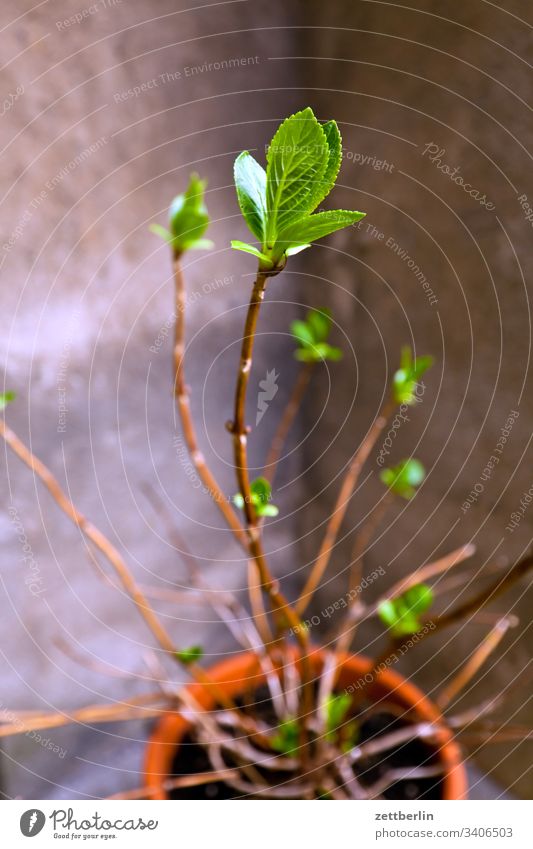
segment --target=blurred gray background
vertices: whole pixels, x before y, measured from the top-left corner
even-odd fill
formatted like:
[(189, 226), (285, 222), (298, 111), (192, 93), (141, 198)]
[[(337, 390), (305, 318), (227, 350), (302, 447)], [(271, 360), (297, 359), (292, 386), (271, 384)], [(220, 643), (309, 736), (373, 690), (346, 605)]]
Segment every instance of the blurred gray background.
[[(0, 129), (3, 169), (0, 215), (3, 331), (1, 339), (6, 386), (19, 394), (6, 416), (69, 489), (75, 502), (122, 550), (140, 583), (164, 588), (188, 585), (180, 553), (166, 540), (163, 510), (154, 509), (144, 492), (155, 489), (214, 585), (244, 589), (244, 562), (219, 517), (180, 459), (179, 434), (171, 393), (171, 339), (167, 332), (173, 308), (168, 250), (147, 230), (151, 221), (164, 222), (167, 205), (195, 169), (207, 178), (213, 252), (191, 254), (185, 267), (189, 294), (187, 376), (203, 448), (228, 494), (235, 490), (227, 431), (239, 339), (253, 273), (253, 260), (229, 250), (230, 238), (248, 238), (231, 187), (235, 154), (249, 148), (259, 159), (281, 118), (309, 104), (320, 119), (336, 118), (343, 136), (344, 162), (332, 205), (367, 211), (363, 225), (330, 238), (294, 260), (284, 274), (271, 281), (262, 315), (250, 395), (250, 420), (254, 419), (259, 382), (275, 367), (280, 389), (253, 435), (250, 457), (259, 470), (296, 373), (287, 324), (310, 305), (330, 306), (336, 316), (335, 340), (345, 351), (344, 363), (319, 369), (283, 461), (274, 497), (282, 516), (268, 527), (266, 542), (276, 573), (287, 576), (292, 595), (301, 587), (348, 460), (376, 414), (404, 343), (437, 358), (421, 403), (400, 430), (390, 455), (393, 463), (415, 451), (429, 474), (415, 501), (391, 508), (365, 560), (366, 571), (382, 565), (391, 579), (470, 540), (479, 548), (471, 567), (474, 591), (493, 562), (518, 557), (532, 541), (528, 510), (513, 534), (505, 529), (531, 484), (530, 288), (532, 231), (526, 204), (533, 205), (531, 69), (533, 15), (516, 0), (499, 8), (483, 0), (462, 4), (415, 0), (407, 6), (373, 1), (279, 3), (245, 0), (210, 4), (105, 0), (32, 4), (8, 0), (2, 7), (3, 67)], [(28, 471), (2, 450), (3, 475), (0, 718), (13, 710), (62, 710), (126, 697), (152, 686), (142, 657), (152, 640), (122, 592), (101, 578), (80, 537)], [(2, 791), (7, 798), (98, 798), (138, 785), (147, 723), (91, 728), (82, 724), (44, 734), (49, 747), (23, 734), (2, 742)], [(474, 704), (523, 676), (531, 654), (530, 609), (523, 584), (492, 608), (521, 618), (461, 705)], [(412, 652), (401, 667), (432, 695), (488, 629), (478, 621)], [(381, 493), (373, 454), (314, 607), (317, 613), (342, 594), (355, 530)], [(480, 792), (531, 796), (531, 746), (505, 743), (475, 753), (478, 766), (497, 784)], [(209, 663), (237, 649), (208, 610), (155, 602), (179, 643), (207, 642)], [(526, 726), (533, 720), (526, 683), (510, 700), (506, 714)], [(518, 412), (497, 466), (481, 478), (511, 412)], [(361, 632), (358, 648), (375, 652), (376, 629)], [(482, 480), (483, 489), (467, 512), (460, 507)], [(106, 664), (110, 676), (82, 664)]]

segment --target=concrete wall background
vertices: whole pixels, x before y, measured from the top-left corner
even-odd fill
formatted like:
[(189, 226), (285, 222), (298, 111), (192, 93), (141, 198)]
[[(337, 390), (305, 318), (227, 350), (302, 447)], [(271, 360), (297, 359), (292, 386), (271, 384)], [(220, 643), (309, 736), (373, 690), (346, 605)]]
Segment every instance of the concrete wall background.
[[(176, 551), (161, 539), (164, 528), (137, 489), (142, 482), (161, 487), (180, 527), (216, 582), (242, 587), (243, 563), (215, 512), (175, 457), (176, 424), (170, 390), (169, 339), (157, 354), (150, 351), (173, 311), (167, 252), (147, 230), (195, 167), (208, 178), (214, 252), (194, 255), (187, 270), (189, 290), (195, 297), (187, 375), (206, 450), (227, 492), (233, 492), (228, 436), (222, 426), (231, 413), (231, 383), (225, 373), (234, 363), (253, 265), (228, 247), (230, 237), (245, 237), (230, 181), (235, 153), (267, 142), (281, 117), (309, 102), (320, 117), (339, 119), (346, 155), (334, 206), (364, 208), (378, 235), (365, 229), (344, 233), (299, 258), (272, 286), (263, 315), (255, 384), (274, 366), (281, 390), (255, 434), (253, 458), (259, 467), (295, 372), (285, 328), (298, 303), (333, 305), (347, 354), (343, 368), (320, 372), (291, 447), (275, 497), (284, 517), (268, 531), (276, 569), (300, 583), (341, 469), (372, 419), (401, 344), (408, 340), (437, 358), (423, 403), (398, 437), (397, 459), (415, 448), (430, 472), (420, 497), (397, 516), (368, 556), (369, 568), (386, 561), (389, 574), (476, 537), (478, 569), (495, 550), (514, 558), (531, 540), (528, 516), (511, 536), (504, 528), (531, 481), (527, 454), (531, 435), (528, 280), (531, 230), (516, 197), (533, 194), (529, 175), (531, 26), (517, 2), (500, 11), (480, 1), (458, 10), (454, 4), (419, 3), (419, 12), (372, 2), (321, 4), (216, 3), (102, 3), (79, 23), (60, 25), (83, 7), (63, 0), (53, 4), (7, 3), (2, 7), (4, 56), (3, 92), (20, 93), (0, 118), (4, 179), (0, 215), (2, 252), (2, 355), (9, 384), (20, 396), (7, 417), (68, 485), (78, 505), (114, 537), (144, 583), (186, 582)], [(1, 452), (7, 483), (1, 520), (3, 609), (0, 677), (4, 688), (0, 710), (72, 707), (132, 693), (131, 681), (98, 675), (65, 658), (56, 641), (66, 638), (120, 670), (143, 670), (139, 649), (151, 642), (127, 600), (97, 579), (78, 536), (16, 459)], [(39, 797), (101, 796), (136, 784), (146, 727), (130, 725), (96, 732), (76, 728), (47, 735), (68, 752), (63, 759), (23, 735), (4, 746), (4, 794)], [(475, 698), (519, 675), (528, 658), (528, 612), (521, 588), (498, 611), (514, 603), (522, 618)], [(524, 795), (530, 792), (528, 751), (507, 746), (482, 755), (482, 763), (495, 777)], [(472, 645), (472, 625), (430, 665), (423, 651), (404, 666), (430, 689)], [(501, 461), (475, 507), (463, 516), (460, 505), (478, 480), (512, 409), (521, 412)], [(216, 633), (216, 657), (234, 648), (225, 631), (184, 609), (171, 627), (187, 645)], [(430, 141), (445, 149), (444, 159), (496, 204), (492, 212), (478, 205), (421, 154)], [(9, 517), (14, 507), (32, 551), (43, 592), (36, 598), (28, 590), (18, 527)], [(393, 238), (424, 271), (439, 300), (433, 308), (407, 266), (383, 242)], [(374, 464), (345, 525), (348, 532), (379, 495)], [(337, 597), (350, 539), (338, 551), (316, 608)], [(239, 69), (186, 71), (227, 59), (246, 60)], [(65, 432), (58, 433), (62, 389), (66, 392)], [(73, 169), (69, 164), (96, 142), (98, 148)], [(309, 487), (318, 487), (320, 496), (308, 504)], [(393, 168), (361, 164), (385, 159)], [(311, 464), (320, 448), (328, 448), (320, 463)], [(146, 84), (139, 97), (123, 93)], [(176, 619), (176, 611), (158, 603), (166, 615)], [(363, 648), (376, 635), (362, 634)]]
[[(352, 342), (359, 377), (339, 369), (317, 437), (329, 446), (332, 432), (348, 413), (348, 421), (337, 441), (328, 450), (328, 462), (314, 468), (309, 485), (325, 489), (307, 521), (313, 527), (336, 495), (335, 479), (378, 412), (384, 387), (397, 365), (400, 346), (408, 342), (420, 353), (433, 353), (437, 362), (427, 377), (423, 400), (399, 431), (389, 458), (394, 462), (413, 453), (425, 463), (429, 475), (414, 502), (390, 510), (365, 560), (365, 575), (381, 564), (393, 578), (470, 540), (479, 548), (472, 565), (472, 590), (477, 589), (495, 560), (519, 557), (531, 543), (531, 514), (511, 533), (505, 529), (531, 483), (532, 414), (530, 357), (531, 227), (520, 205), (519, 196), (533, 197), (530, 162), (532, 133), (529, 79), (531, 60), (531, 19), (517, 3), (504, 3), (502, 9), (482, 2), (465, 4), (417, 2), (408, 6), (364, 2), (314, 6), (317, 29), (307, 31), (305, 48), (288, 68), (304, 68), (319, 112), (335, 114), (342, 126), (346, 158), (341, 177), (340, 204), (368, 211), (361, 229), (317, 250), (312, 274), (328, 279), (341, 328)], [(526, 582), (490, 608), (492, 612), (514, 611), (521, 620), (461, 705), (472, 704), (522, 679), (507, 709), (529, 727), (532, 716), (523, 675), (531, 653), (531, 599)], [(438, 685), (469, 653), (488, 627), (473, 623), (408, 655), (402, 667), (427, 687)], [(337, 598), (354, 539), (350, 532), (383, 494), (377, 479), (379, 443), (344, 527), (347, 538), (337, 551), (319, 607)], [(531, 745), (487, 747), (478, 760), (514, 792), (531, 797)], [(511, 411), (519, 412), (498, 463), (483, 481), (482, 477)], [(431, 142), (439, 151), (440, 164), (461, 175), (478, 195), (471, 197), (423, 153)], [(394, 243), (422, 270), (438, 300), (433, 306), (407, 260), (390, 246)], [(360, 634), (358, 645), (375, 651), (376, 630)], [(484, 486), (475, 503), (463, 513), (462, 505), (478, 482)], [(318, 535), (313, 534), (306, 549), (310, 558)], [(478, 202), (484, 194), (494, 210)], [(377, 582), (369, 593), (383, 591)]]

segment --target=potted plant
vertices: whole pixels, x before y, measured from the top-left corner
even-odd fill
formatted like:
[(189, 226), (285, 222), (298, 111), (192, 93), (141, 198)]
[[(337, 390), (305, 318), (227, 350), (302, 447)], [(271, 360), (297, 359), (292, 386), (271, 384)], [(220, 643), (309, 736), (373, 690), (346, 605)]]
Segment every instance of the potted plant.
[[(291, 325), (301, 370), (273, 441), (262, 476), (250, 479), (247, 445), (252, 434), (246, 418), (247, 389), (252, 370), (256, 331), (263, 298), (292, 256), (321, 238), (359, 221), (364, 213), (344, 210), (316, 211), (335, 186), (342, 158), (341, 138), (335, 121), (320, 123), (309, 107), (284, 120), (268, 147), (266, 171), (247, 151), (237, 157), (234, 174), (239, 208), (257, 244), (232, 241), (232, 247), (250, 254), (258, 263), (243, 331), (231, 422), (226, 423), (232, 446), (237, 491), (231, 500), (222, 490), (199, 447), (184, 373), (186, 292), (182, 261), (186, 251), (210, 247), (205, 235), (210, 220), (204, 202), (205, 182), (193, 174), (187, 190), (171, 203), (168, 227), (152, 226), (170, 245), (175, 285), (174, 391), (185, 441), (197, 473), (248, 558), (249, 610), (231, 593), (213, 592), (194, 557), (181, 541), (194, 587), (227, 625), (244, 651), (213, 667), (204, 669), (202, 646), (177, 646), (114, 544), (79, 512), (54, 476), (1, 419), (0, 433), (7, 444), (44, 484), (59, 506), (115, 571), (158, 644), (151, 664), (162, 689), (111, 707), (91, 706), (70, 716), (34, 715), (2, 725), (2, 735), (79, 720), (99, 722), (151, 715), (157, 718), (147, 749), (144, 780), (140, 789), (121, 794), (120, 798), (403, 799), (465, 799), (467, 787), (461, 736), (477, 742), (495, 734), (491, 716), (502, 701), (497, 696), (468, 711), (453, 711), (454, 701), (515, 622), (512, 616), (485, 614), (489, 631), (433, 703), (393, 668), (404, 654), (441, 631), (475, 615), (531, 568), (531, 556), (503, 569), (494, 580), (450, 610), (439, 612), (439, 600), (448, 580), (469, 582), (461, 566), (475, 551), (467, 544), (413, 571), (381, 592), (377, 602), (365, 602), (364, 587), (385, 575), (384, 568), (362, 577), (363, 555), (392, 498), (412, 499), (425, 476), (424, 467), (411, 456), (379, 472), (386, 494), (357, 535), (347, 588), (332, 606), (335, 626), (321, 644), (316, 635), (320, 618), (308, 611), (329, 565), (337, 537), (362, 470), (394, 415), (417, 402), (418, 389), (433, 360), (404, 348), (385, 403), (350, 459), (319, 550), (296, 600), (291, 600), (271, 571), (263, 544), (269, 518), (277, 514), (272, 487), (282, 448), (318, 362), (341, 360), (342, 352), (331, 342), (332, 318), (327, 308), (317, 307)], [(353, 652), (358, 626), (373, 616), (382, 625), (385, 641), (381, 654), (370, 659)], [(188, 671), (192, 682), (184, 687), (171, 686), (171, 667), (177, 663)], [(4, 409), (14, 396), (5, 392), (0, 401)]]

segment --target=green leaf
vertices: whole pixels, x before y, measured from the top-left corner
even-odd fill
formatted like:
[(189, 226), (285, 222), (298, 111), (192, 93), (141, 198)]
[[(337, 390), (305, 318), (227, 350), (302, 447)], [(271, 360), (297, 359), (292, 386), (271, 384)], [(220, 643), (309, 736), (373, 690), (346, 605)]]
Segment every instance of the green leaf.
[(307, 313), (305, 321), (295, 320), (291, 325), (291, 333), (299, 344), (299, 348), (295, 352), (295, 357), (302, 362), (320, 362), (325, 360), (336, 361), (340, 360), (343, 355), (341, 350), (326, 343), (332, 324), (331, 312), (326, 309), (313, 309)]
[(411, 612), (418, 616), (426, 612), (431, 606), (434, 599), (434, 595), (432, 589), (427, 585), (422, 583), (410, 587), (403, 595), (404, 600)]
[(266, 172), (248, 152), (244, 151), (237, 157), (234, 167), (234, 177), (239, 205), (244, 218), (250, 230), (263, 245), (265, 239), (267, 214), (266, 209)]
[[(267, 186), (266, 190), (268, 218), (265, 241), (267, 246), (272, 247), (279, 233), (293, 220), (310, 212), (315, 208), (314, 201), (317, 191), (317, 186), (324, 177), (329, 159), (329, 146), (325, 131), (315, 117), (311, 109), (308, 107), (286, 119), (277, 130), (268, 149), (267, 158)], [(292, 241), (300, 243), (309, 241), (305, 238)]]
[(297, 719), (292, 717), (288, 717), (280, 723), (275, 734), (271, 739), (271, 745), (274, 750), (282, 754), (291, 755), (297, 753), (299, 746), (299, 727)]
[(345, 693), (339, 694), (330, 694), (325, 704), (326, 724), (326, 734), (330, 737), (335, 733), (342, 724), (352, 704), (352, 699), (350, 695)]
[(378, 614), (382, 621), (391, 631), (396, 638), (419, 632), (423, 624), (421, 617), (432, 605), (434, 598), (433, 590), (427, 584), (418, 584), (410, 588), (394, 599), (387, 599), (378, 604)]
[(433, 365), (433, 357), (429, 356), (421, 356), (413, 360), (411, 348), (408, 346), (404, 346), (401, 353), (400, 368), (393, 376), (393, 396), (396, 403), (400, 404), (415, 405), (417, 400), (416, 393), (417, 385), (421, 377)]
[(214, 243), (211, 239), (200, 238), (195, 241), (188, 246), (188, 249), (193, 251), (198, 250), (212, 249), (214, 247)]
[(256, 512), (257, 510), (258, 515), (266, 517), (276, 517), (279, 513), (279, 508), (272, 504), (267, 504), (265, 505), (260, 505), (256, 507)]
[(403, 460), (394, 467), (383, 469), (380, 474), (381, 481), (394, 493), (408, 499), (412, 498), (416, 494), (416, 489), (423, 481), (425, 477), (425, 470), (423, 464), (416, 459), (411, 458)]
[(265, 268), (273, 268), (273, 262), (257, 248), (247, 243), (237, 240), (231, 240), (231, 247), (236, 250), (251, 254), (257, 257)]
[(330, 332), (332, 324), (331, 312), (326, 309), (320, 310), (314, 309), (309, 311), (306, 317), (307, 324), (311, 329), (313, 334), (314, 342), (326, 342)]
[(366, 213), (344, 210), (331, 210), (303, 217), (292, 221), (279, 233), (276, 246), (275, 253), (279, 253), (295, 244), (314, 241), (353, 224), (365, 217)]
[(286, 249), (285, 254), (288, 257), (295, 255), (311, 247), (311, 244), (301, 244), (297, 245), (294, 245)]
[(195, 663), (201, 659), (204, 653), (203, 647), (196, 645), (192, 646), (176, 651), (176, 657), (182, 664), (189, 665)]
[(332, 120), (322, 124), (328, 146), (329, 152), (326, 168), (323, 179), (318, 184), (316, 193), (314, 197), (314, 209), (327, 197), (334, 185), (339, 172), (342, 159), (342, 139), (336, 122)]
[(174, 241), (173, 237), (169, 230), (162, 226), (156, 223), (149, 224), (149, 230), (153, 233), (158, 236), (165, 241), (172, 245)]
[(16, 394), (12, 391), (8, 391), (4, 393), (0, 393), (0, 411), (3, 411), (8, 405), (10, 403), (15, 400)]
[(300, 320), (296, 320), (291, 323), (290, 328), (292, 335), (298, 342), (300, 344), (305, 347), (314, 345), (315, 339), (313, 328), (306, 322)]
[(209, 218), (204, 201), (204, 196), (206, 181), (200, 179), (197, 174), (192, 174), (186, 191), (173, 199), (169, 211), (169, 228), (173, 240), (172, 244), (175, 250), (181, 253), (198, 243), (208, 227)]
[[(258, 516), (265, 517), (274, 517), (279, 514), (279, 510), (275, 505), (271, 503), (272, 496), (271, 491), (271, 486), (267, 479), (263, 477), (259, 477), (250, 483), (250, 500)], [(233, 497), (233, 502), (237, 508), (243, 509), (245, 505), (244, 498), (240, 492)]]
[(294, 355), (296, 359), (302, 362), (316, 362), (331, 361), (333, 362), (341, 360), (343, 356), (342, 350), (326, 343), (319, 343), (308, 348), (300, 348), (295, 351)]

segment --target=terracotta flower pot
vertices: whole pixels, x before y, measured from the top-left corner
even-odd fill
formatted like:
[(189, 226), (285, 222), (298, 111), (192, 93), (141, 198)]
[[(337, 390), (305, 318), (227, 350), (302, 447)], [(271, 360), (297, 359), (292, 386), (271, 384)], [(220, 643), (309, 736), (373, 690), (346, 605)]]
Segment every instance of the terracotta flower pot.
[[(167, 799), (168, 795), (161, 784), (172, 775), (172, 768), (180, 742), (190, 730), (190, 724), (178, 714), (168, 712), (155, 726), (147, 747), (145, 759), (145, 785), (151, 789), (151, 798), (159, 800)], [(378, 675), (372, 686), (372, 695), (379, 699), (384, 698), (409, 712), (415, 721), (439, 721), (442, 717), (436, 706), (426, 698), (420, 690), (391, 669), (386, 669)], [(224, 690), (229, 697), (236, 698), (244, 692), (259, 686), (263, 683), (264, 678), (253, 653), (241, 653), (212, 667), (208, 671), (211, 680)], [(454, 741), (451, 734), (443, 729), (438, 742), (438, 755), (443, 766), (443, 800), (461, 800), (467, 797), (467, 778), (459, 747)], [(340, 669), (338, 688), (343, 690), (356, 682), (372, 670), (372, 661), (362, 656), (356, 655), (345, 658)], [(187, 688), (205, 710), (212, 710), (215, 706), (214, 698), (202, 684), (193, 683)], [(314, 650), (310, 658), (316, 673), (320, 672), (324, 654), (319, 650)]]

